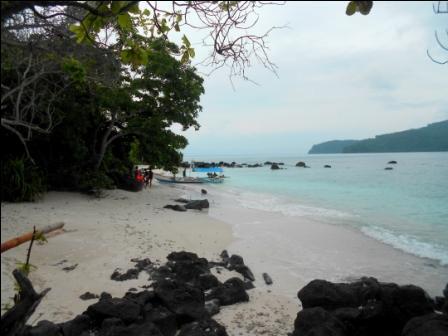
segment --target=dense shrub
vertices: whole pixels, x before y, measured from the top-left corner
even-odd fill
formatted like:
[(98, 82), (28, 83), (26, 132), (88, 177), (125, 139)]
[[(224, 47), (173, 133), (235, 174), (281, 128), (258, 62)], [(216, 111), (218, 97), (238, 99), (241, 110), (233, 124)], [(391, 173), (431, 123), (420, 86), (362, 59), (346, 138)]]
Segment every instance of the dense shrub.
[(2, 160), (1, 169), (2, 182), (1, 193), (1, 201), (8, 201), (18, 202), (22, 201), (33, 201), (37, 198), (44, 192), (46, 188), (42, 172), (33, 164), (28, 159), (22, 158), (9, 158), (11, 159)]

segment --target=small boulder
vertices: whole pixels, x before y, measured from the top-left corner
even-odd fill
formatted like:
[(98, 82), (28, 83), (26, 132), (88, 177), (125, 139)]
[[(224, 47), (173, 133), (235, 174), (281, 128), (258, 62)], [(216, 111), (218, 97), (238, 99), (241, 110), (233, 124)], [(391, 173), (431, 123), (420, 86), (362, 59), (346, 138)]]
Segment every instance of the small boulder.
[(206, 195), (207, 194), (207, 190), (203, 189), (201, 189), (201, 193), (202, 195)]
[(385, 167), (384, 170), (393, 170), (393, 167)]
[(209, 203), (207, 199), (202, 199), (204, 200), (195, 200), (191, 201), (185, 205), (186, 210), (187, 209), (190, 209), (201, 210), (205, 208), (209, 208)]
[(242, 257), (238, 255), (234, 254), (229, 258), (229, 270), (232, 270), (235, 266), (240, 265), (244, 265), (244, 261)]
[(255, 288), (255, 286), (252, 281), (251, 281), (247, 279), (245, 279), (244, 282), (244, 287), (246, 290), (250, 290)]
[(135, 268), (131, 268), (126, 271), (126, 273), (122, 273), (117, 269), (113, 272), (110, 278), (115, 281), (124, 281), (132, 279), (137, 279), (139, 275), (139, 270)]
[(332, 166), (330, 165), (324, 165), (324, 168), (332, 168)]
[(251, 281), (255, 281), (255, 278), (252, 272), (248, 266), (244, 265), (236, 264), (238, 265), (233, 266), (233, 270), (234, 270), (242, 275), (245, 279), (249, 279)]
[(84, 300), (89, 300), (99, 298), (99, 296), (93, 293), (87, 291), (83, 294), (79, 296), (80, 299), (86, 301)]
[(222, 257), (223, 262), (227, 263), (228, 262), (230, 258), (227, 250), (223, 250), (220, 255), (221, 259)]
[(397, 164), (397, 161), (393, 160), (391, 161), (389, 161), (388, 164)]
[(237, 278), (230, 278), (221, 285), (217, 287), (212, 289), (210, 293), (206, 295), (207, 300), (218, 299), (221, 305), (229, 305), (240, 302), (245, 302), (249, 301), (249, 297), (245, 289), (245, 284), (241, 279)]
[(301, 167), (305, 168), (306, 167), (306, 163), (302, 161), (298, 161), (300, 162), (297, 162), (296, 167)]
[(267, 285), (269, 285), (273, 284), (272, 278), (266, 273), (263, 273), (262, 275), (264, 280)]
[(273, 170), (279, 170), (280, 168), (278, 164), (274, 163), (272, 164), (270, 169)]

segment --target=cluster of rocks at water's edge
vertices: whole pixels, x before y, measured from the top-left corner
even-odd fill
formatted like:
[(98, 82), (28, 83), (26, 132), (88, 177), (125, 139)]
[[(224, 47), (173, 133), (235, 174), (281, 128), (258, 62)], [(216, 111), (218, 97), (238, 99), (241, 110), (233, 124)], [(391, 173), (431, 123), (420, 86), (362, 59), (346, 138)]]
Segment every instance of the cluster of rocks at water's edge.
[[(219, 261), (209, 261), (189, 252), (182, 251), (170, 253), (167, 257), (168, 261), (162, 265), (156, 265), (148, 259), (133, 259), (135, 266), (125, 272), (115, 270), (111, 276), (112, 280), (122, 281), (135, 278), (142, 272), (149, 274), (150, 285), (144, 286), (145, 290), (138, 292), (134, 289), (128, 291), (123, 298), (112, 298), (110, 294), (102, 293), (97, 302), (89, 306), (85, 312), (69, 321), (57, 324), (47, 321), (41, 321), (36, 326), (27, 328), (26, 335), (41, 336), (70, 336), (74, 335), (117, 336), (123, 335), (188, 336), (224, 336), (228, 335), (224, 326), (215, 321), (212, 316), (220, 312), (221, 307), (250, 300), (246, 290), (253, 288), (254, 275), (241, 256), (230, 255), (224, 250)], [(322, 280), (313, 280), (297, 293), (303, 308), (298, 313), (290, 336), (421, 336), (425, 335), (437, 336), (448, 335), (448, 283), (442, 296), (431, 299), (423, 289), (413, 285), (401, 286), (391, 283), (382, 283), (374, 278), (362, 278), (352, 283), (333, 283)], [(234, 277), (221, 282), (212, 274), (211, 269), (221, 272), (224, 268), (239, 272), (245, 280)], [(271, 277), (264, 272), (263, 277), (267, 284), (272, 283)], [(98, 295), (88, 293), (87, 297), (83, 295), (84, 299), (97, 299)]]

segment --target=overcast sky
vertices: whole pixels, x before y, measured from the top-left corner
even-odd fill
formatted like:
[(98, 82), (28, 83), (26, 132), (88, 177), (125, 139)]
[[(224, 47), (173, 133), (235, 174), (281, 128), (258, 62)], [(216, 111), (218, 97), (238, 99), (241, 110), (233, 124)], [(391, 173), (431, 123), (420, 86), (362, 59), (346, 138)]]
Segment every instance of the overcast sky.
[[(205, 78), (205, 94), (202, 98), (203, 111), (198, 118), (202, 128), (196, 132), (192, 130), (182, 133), (189, 139), (189, 145), (184, 152), (187, 156), (232, 155), (304, 155), (313, 144), (334, 139), (358, 139), (370, 137), (380, 134), (424, 126), (429, 123), (448, 119), (448, 65), (436, 65), (425, 55), (428, 48), (435, 57), (448, 58), (437, 45), (434, 36), (435, 29), (446, 40), (444, 33), (448, 20), (448, 15), (434, 15), (431, 2), (376, 2), (369, 16), (363, 16), (358, 13), (351, 17), (345, 16), (345, 2), (313, 3), (289, 2), (283, 6), (269, 6), (260, 11), (260, 23), (257, 28), (261, 30), (287, 24), (290, 28), (273, 32), (269, 39), (270, 57), (278, 65), (278, 78), (260, 65), (249, 69), (249, 76), (260, 85), (236, 79), (233, 88), (228, 76), (229, 70), (223, 69)], [(199, 41), (201, 36), (198, 32), (188, 32), (190, 40)], [(205, 52), (199, 45), (195, 44), (199, 60)]]

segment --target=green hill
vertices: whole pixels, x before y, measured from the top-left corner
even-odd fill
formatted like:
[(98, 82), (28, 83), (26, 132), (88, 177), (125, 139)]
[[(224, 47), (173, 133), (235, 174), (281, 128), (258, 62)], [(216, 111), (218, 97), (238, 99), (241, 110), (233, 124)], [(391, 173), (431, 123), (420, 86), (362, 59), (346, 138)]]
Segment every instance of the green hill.
[(315, 145), (314, 144), (308, 153), (309, 154), (326, 154), (339, 153), (343, 153), (344, 148), (357, 142), (359, 140), (332, 140), (334, 141), (329, 141)]
[(420, 152), (443, 151), (448, 151), (448, 120), (440, 122), (432, 123), (425, 127), (387, 134), (379, 135), (374, 138), (356, 141), (352, 141), (344, 145), (344, 141), (331, 141), (312, 146), (308, 154), (339, 153), (370, 153), (393, 152)]

